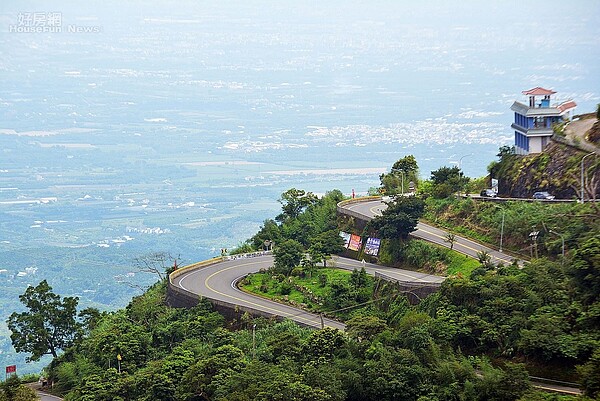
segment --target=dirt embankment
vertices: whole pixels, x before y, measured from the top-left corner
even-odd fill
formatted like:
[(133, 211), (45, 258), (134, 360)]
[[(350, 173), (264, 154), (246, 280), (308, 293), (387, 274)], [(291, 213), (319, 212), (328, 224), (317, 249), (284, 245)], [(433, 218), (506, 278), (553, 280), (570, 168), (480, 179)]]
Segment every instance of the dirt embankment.
[(590, 142), (597, 146), (600, 146), (600, 120), (596, 120), (596, 122), (595, 122), (587, 133), (585, 139)]

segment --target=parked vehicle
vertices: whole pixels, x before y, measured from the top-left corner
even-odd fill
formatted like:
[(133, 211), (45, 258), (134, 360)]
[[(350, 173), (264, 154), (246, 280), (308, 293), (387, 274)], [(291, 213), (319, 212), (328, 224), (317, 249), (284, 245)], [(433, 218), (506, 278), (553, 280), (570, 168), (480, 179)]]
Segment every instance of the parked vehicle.
[(481, 191), (480, 196), (483, 197), (497, 197), (497, 193), (494, 190), (490, 189), (485, 189)]
[(546, 191), (544, 191), (534, 192), (533, 197), (535, 199), (542, 199), (551, 200), (555, 199), (555, 196)]

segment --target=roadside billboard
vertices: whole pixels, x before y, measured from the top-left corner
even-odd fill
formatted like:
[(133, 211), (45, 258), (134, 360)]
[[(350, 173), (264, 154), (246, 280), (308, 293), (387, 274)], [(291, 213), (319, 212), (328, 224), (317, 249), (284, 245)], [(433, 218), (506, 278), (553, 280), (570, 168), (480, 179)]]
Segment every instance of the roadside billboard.
[(348, 248), (350, 242), (351, 236), (351, 234), (342, 231), (341, 230), (340, 235), (344, 241), (344, 247), (347, 248)]
[(381, 240), (378, 238), (373, 238), (369, 237), (367, 239), (364, 252), (368, 255), (377, 256), (380, 248)]
[(362, 243), (362, 240), (360, 236), (352, 233), (349, 244), (348, 249), (355, 251), (359, 251), (361, 247)]

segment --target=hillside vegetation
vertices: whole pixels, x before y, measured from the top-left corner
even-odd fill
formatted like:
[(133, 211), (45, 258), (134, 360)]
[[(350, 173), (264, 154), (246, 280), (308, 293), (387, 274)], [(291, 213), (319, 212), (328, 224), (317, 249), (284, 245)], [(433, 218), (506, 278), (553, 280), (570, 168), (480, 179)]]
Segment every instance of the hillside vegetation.
[[(165, 305), (165, 282), (159, 282), (143, 295), (135, 298), (125, 309), (108, 313), (88, 313), (74, 340), (48, 367), (47, 373), (67, 400), (165, 400), (169, 401), (316, 400), (402, 400), (425, 401), (458, 400), (555, 400), (559, 398), (534, 391), (528, 379), (530, 374), (580, 382), (587, 396), (600, 398), (600, 221), (593, 204), (508, 203), (499, 205), (443, 196), (469, 182), (456, 169), (439, 169), (430, 184), (421, 184), (423, 196), (393, 198), (387, 213), (372, 224), (358, 227), (350, 220), (337, 218), (336, 205), (343, 197), (335, 190), (320, 198), (309, 192), (292, 188), (281, 195), (282, 213), (272, 220), (265, 221), (260, 231), (234, 252), (264, 249), (275, 244), (273, 268), (245, 281), (258, 292), (287, 296), (286, 302), (305, 303), (315, 310), (325, 310), (346, 321), (347, 331), (303, 329), (290, 322), (277, 323), (244, 315), (239, 320), (226, 322), (205, 300), (192, 309), (174, 309)], [(450, 276), (437, 293), (412, 306), (396, 284), (373, 280), (360, 271), (340, 276), (324, 270), (330, 255), (344, 250), (339, 228), (359, 234), (378, 235), (385, 239), (381, 257), (389, 259), (390, 264), (407, 266), (435, 255), (443, 263), (445, 256), (424, 243), (411, 240), (408, 235), (423, 212), (428, 219), (495, 244), (503, 215), (506, 247), (535, 256), (524, 266), (494, 266), (483, 257), (476, 266)], [(534, 245), (529, 235), (532, 228), (540, 233)], [(562, 237), (565, 241), (565, 258), (562, 254)]]

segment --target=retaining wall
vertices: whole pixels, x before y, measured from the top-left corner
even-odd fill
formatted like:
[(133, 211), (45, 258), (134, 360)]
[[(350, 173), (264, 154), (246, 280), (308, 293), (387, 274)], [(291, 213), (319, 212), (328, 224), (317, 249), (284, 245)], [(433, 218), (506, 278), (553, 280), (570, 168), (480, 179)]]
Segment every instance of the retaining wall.
[(374, 277), (390, 282), (395, 282), (399, 290), (407, 295), (409, 302), (414, 305), (419, 303), (424, 298), (438, 291), (442, 283), (416, 282), (401, 280), (390, 276), (380, 272), (376, 272)]

